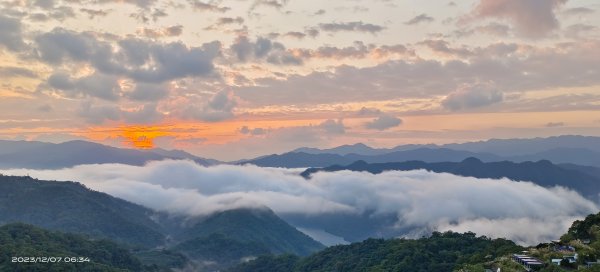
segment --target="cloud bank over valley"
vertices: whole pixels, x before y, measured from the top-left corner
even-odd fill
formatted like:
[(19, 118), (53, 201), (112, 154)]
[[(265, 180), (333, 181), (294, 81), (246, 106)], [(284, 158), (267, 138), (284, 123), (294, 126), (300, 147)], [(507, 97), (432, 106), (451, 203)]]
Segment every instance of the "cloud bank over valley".
[(556, 238), (567, 230), (572, 221), (598, 211), (598, 205), (565, 188), (544, 188), (528, 182), (471, 178), (423, 171), (391, 171), (375, 175), (368, 173), (344, 171), (331, 173), (321, 172), (306, 180), (299, 176), (297, 169), (264, 168), (253, 166), (222, 165), (209, 167), (201, 166), (189, 161), (160, 161), (141, 166), (134, 166), (118, 164), (84, 165), (58, 170), (41, 170), (23, 169), (3, 170), (1, 174), (14, 175), (26, 175), (45, 180), (77, 181), (91, 188), (156, 210), (192, 216), (203, 216), (219, 211), (245, 207), (269, 207), (282, 217), (289, 215), (302, 215), (307, 218), (331, 215), (339, 215), (372, 218), (381, 216), (392, 217), (394, 221), (386, 228), (398, 230), (398, 235), (413, 236), (434, 230), (473, 231), (480, 235), (509, 238), (523, 244), (533, 244)]

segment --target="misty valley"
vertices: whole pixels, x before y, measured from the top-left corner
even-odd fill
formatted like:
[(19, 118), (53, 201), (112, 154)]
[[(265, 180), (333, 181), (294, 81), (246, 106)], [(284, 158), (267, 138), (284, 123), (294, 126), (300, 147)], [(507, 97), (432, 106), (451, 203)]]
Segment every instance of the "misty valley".
[[(157, 149), (143, 150), (121, 149), (83, 141), (55, 144), (39, 142), (0, 141), (0, 271), (405, 271), (524, 271), (528, 269), (539, 271), (597, 271), (596, 259), (600, 258), (600, 198), (600, 163), (594, 160), (581, 161), (585, 154), (600, 153), (600, 137), (562, 136), (549, 138), (497, 140), (440, 146), (400, 146), (390, 149), (375, 149), (362, 144), (342, 146), (325, 150), (306, 148), (244, 161), (224, 162), (197, 157), (183, 151)], [(559, 156), (570, 152), (574, 156)]]

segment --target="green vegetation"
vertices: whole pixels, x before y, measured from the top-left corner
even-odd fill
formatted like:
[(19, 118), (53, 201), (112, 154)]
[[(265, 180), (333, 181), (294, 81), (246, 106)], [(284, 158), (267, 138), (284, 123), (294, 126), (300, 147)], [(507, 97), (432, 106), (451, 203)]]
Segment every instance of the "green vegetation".
[(523, 249), (509, 240), (501, 239), (491, 239), (484, 237), (477, 237), (472, 233), (459, 234), (450, 232), (442, 233), (435, 232), (431, 237), (414, 240), (404, 239), (369, 239), (359, 243), (331, 247), (305, 258), (277, 257), (263, 257), (231, 269), (232, 272), (258, 271), (283, 271), (270, 268), (277, 267), (284, 269), (291, 267), (288, 271), (309, 271), (314, 272), (329, 271), (450, 271), (465, 264), (477, 264), (496, 257), (505, 255)]
[[(537, 245), (536, 247), (527, 248), (529, 255), (538, 259), (546, 263), (546, 266), (537, 271), (544, 272), (565, 272), (569, 271), (596, 272), (600, 272), (600, 265), (594, 265), (587, 268), (587, 262), (596, 262), (600, 257), (600, 213), (589, 215), (583, 220), (574, 221), (567, 233), (562, 236), (560, 240), (560, 245), (549, 243)], [(487, 262), (476, 264), (472, 266), (464, 266), (457, 270), (463, 272), (472, 272), (481, 271), (480, 268), (487, 267), (501, 268), (504, 272), (523, 271), (523, 267), (512, 261), (507, 255)], [(577, 262), (571, 263), (562, 257), (573, 255), (578, 254)], [(563, 259), (560, 266), (550, 263), (550, 259)], [(570, 247), (575, 251), (564, 251), (566, 247)]]
[(190, 261), (186, 256), (176, 251), (164, 249), (159, 250), (152, 250), (133, 252), (134, 256), (138, 258), (144, 265), (149, 266), (152, 270), (163, 271), (170, 271), (169, 267), (170, 268), (181, 268), (189, 265)]
[[(184, 237), (188, 240), (198, 238), (204, 239), (218, 233), (229, 240), (235, 240), (238, 244), (243, 245), (256, 244), (274, 254), (282, 254), (289, 253), (304, 256), (324, 248), (324, 246), (299, 231), (281, 219), (269, 209), (239, 209), (221, 212), (212, 215), (195, 225), (184, 233)], [(221, 239), (208, 239), (214, 241), (224, 241)]]
[[(146, 267), (125, 248), (107, 240), (100, 240), (94, 241), (78, 235), (47, 231), (30, 225), (15, 223), (0, 227), (0, 264), (0, 271), (149, 271)], [(62, 262), (58, 263), (12, 263), (12, 257), (76, 257), (89, 258), (89, 262), (73, 263)]]
[(0, 225), (15, 222), (21, 222), (36, 225), (47, 229), (84, 234), (99, 238), (107, 238), (119, 242), (150, 247), (163, 244), (164, 238), (161, 227), (149, 218), (153, 211), (138, 205), (98, 192), (90, 190), (80, 184), (73, 182), (63, 182), (41, 181), (27, 177), (0, 176)]
[(262, 255), (271, 254), (270, 250), (260, 243), (252, 242), (241, 242), (237, 240), (231, 239), (221, 234), (212, 234), (207, 237), (191, 239), (180, 244), (173, 249), (182, 252), (196, 260), (202, 261), (205, 263), (216, 263), (211, 268), (215, 269), (229, 267), (239, 264), (243, 260), (247, 258), (251, 258)]

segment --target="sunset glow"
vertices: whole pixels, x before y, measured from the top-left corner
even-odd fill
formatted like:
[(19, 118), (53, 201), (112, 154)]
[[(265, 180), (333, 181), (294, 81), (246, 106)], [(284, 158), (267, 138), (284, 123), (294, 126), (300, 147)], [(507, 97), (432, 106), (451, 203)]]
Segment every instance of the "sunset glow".
[(425, 3), (410, 1), (211, 1), (56, 1), (43, 5), (35, 1), (1, 1), (0, 66), (0, 138), (61, 142), (80, 139), (121, 147), (148, 149), (157, 147), (182, 149), (198, 155), (230, 160), (283, 152), (303, 146), (325, 147), (362, 142), (373, 146), (386, 147), (409, 143), (441, 143), (512, 137), (539, 137), (566, 134), (600, 135), (600, 20), (598, 3), (592, 0), (534, 1), (535, 5), (517, 5), (510, 1), (477, 0)]

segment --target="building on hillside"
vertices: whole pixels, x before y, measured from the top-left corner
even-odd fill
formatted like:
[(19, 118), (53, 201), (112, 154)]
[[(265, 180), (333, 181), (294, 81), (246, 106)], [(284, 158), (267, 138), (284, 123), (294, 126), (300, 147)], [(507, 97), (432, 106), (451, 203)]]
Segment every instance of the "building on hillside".
[(527, 271), (535, 271), (540, 269), (544, 267), (544, 263), (541, 261), (535, 258), (522, 254), (513, 254), (512, 259), (516, 262), (522, 265), (526, 270)]

